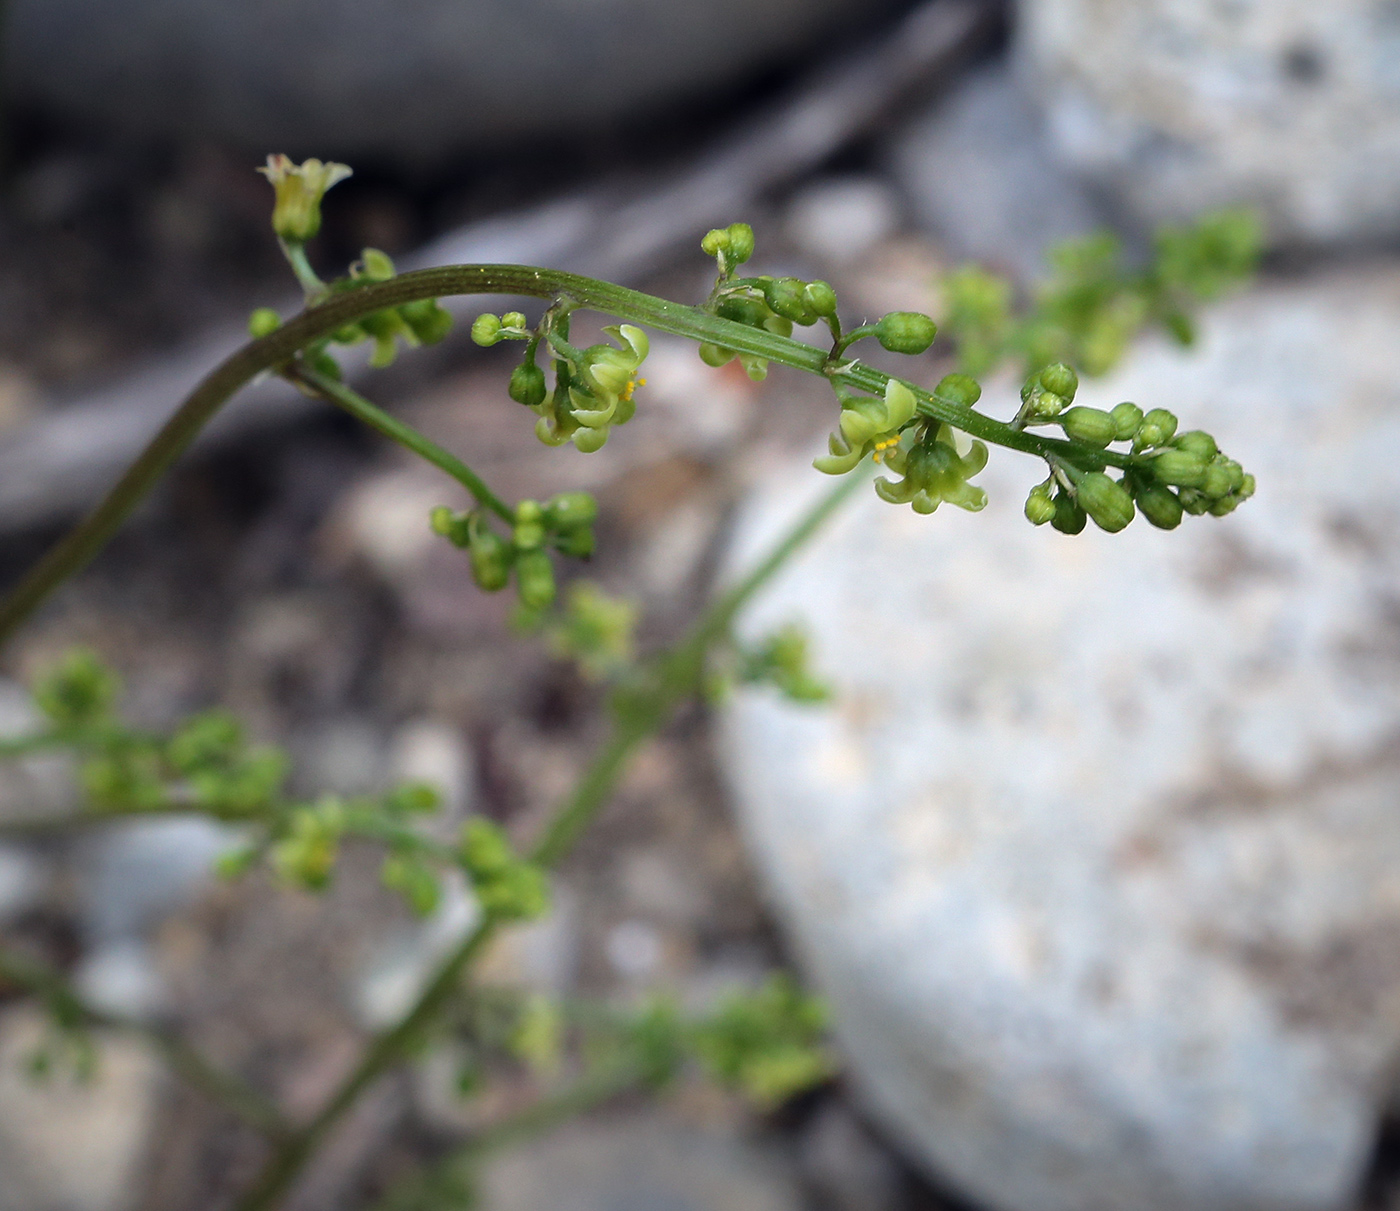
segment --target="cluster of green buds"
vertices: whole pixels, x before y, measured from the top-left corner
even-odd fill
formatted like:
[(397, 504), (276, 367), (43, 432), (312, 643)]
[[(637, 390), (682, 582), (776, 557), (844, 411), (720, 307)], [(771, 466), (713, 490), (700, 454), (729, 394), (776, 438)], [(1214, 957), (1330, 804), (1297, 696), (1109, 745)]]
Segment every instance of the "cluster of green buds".
[(831, 699), (831, 688), (811, 669), (809, 640), (805, 631), (797, 625), (786, 625), (756, 645), (739, 651), (735, 677), (741, 684), (770, 684), (790, 701), (801, 703), (820, 703)]
[(592, 681), (605, 680), (630, 666), (634, 658), (634, 633), (638, 616), (638, 606), (628, 599), (609, 596), (591, 581), (577, 580), (570, 585), (565, 609), (545, 634), (554, 656), (574, 660), (585, 678)]
[(494, 592), (506, 588), (513, 572), (520, 604), (529, 611), (544, 611), (555, 601), (556, 585), (550, 550), (578, 558), (589, 558), (596, 544), (592, 527), (598, 512), (596, 500), (586, 492), (565, 492), (544, 503), (526, 499), (515, 505), (510, 537), (502, 536), (494, 527), (490, 517), (483, 508), (460, 513), (442, 505), (431, 512), (429, 521), (434, 531), (469, 553), (473, 579), (483, 590)]
[(474, 891), (484, 913), (491, 918), (500, 921), (536, 919), (549, 910), (548, 883), (543, 869), (517, 855), (500, 826), (477, 816), (464, 825), (458, 847), (459, 862), (471, 880)]
[[(512, 373), (508, 389), (511, 398), (537, 413), (536, 434), (545, 445), (558, 446), (571, 441), (580, 452), (593, 453), (605, 446), (613, 426), (624, 424), (636, 414), (634, 392), (646, 382), (638, 374), (650, 348), (645, 331), (631, 324), (614, 325), (603, 329), (617, 344), (601, 342), (580, 350), (569, 343), (569, 315), (558, 307), (547, 312), (537, 331), (529, 328), (523, 313), (483, 314), (472, 324), (472, 338), (478, 345), (491, 346), (503, 340), (528, 341), (523, 361)], [(535, 358), (541, 342), (549, 345), (554, 376), (552, 388)]]
[(1071, 404), (1079, 381), (1072, 368), (1056, 363), (1031, 376), (1023, 389), (1018, 425), (1057, 423), (1069, 439), (1101, 450), (1125, 442), (1137, 458), (1118, 481), (1101, 471), (1084, 471), (1063, 460), (1052, 459), (1052, 476), (1032, 490), (1025, 506), (1026, 517), (1036, 525), (1048, 523), (1065, 533), (1079, 533), (1091, 517), (1101, 529), (1115, 533), (1127, 527), (1139, 508), (1150, 523), (1165, 530), (1179, 526), (1183, 514), (1225, 516), (1254, 494), (1255, 480), (1234, 460), (1221, 453), (1212, 435), (1199, 430), (1177, 433), (1177, 416), (1163, 408), (1145, 411), (1128, 401), (1108, 411)]

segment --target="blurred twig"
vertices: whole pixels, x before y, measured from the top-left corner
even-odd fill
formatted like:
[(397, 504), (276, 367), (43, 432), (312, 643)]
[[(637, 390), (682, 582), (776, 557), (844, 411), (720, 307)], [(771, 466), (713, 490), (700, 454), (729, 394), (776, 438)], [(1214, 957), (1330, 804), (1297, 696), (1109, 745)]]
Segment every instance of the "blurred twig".
[(9, 948), (0, 948), (0, 978), (24, 989), (49, 1006), (59, 1020), (83, 1027), (103, 1027), (135, 1034), (152, 1046), (181, 1078), (267, 1136), (278, 1139), (289, 1132), (289, 1124), (274, 1104), (242, 1079), (216, 1067), (197, 1050), (171, 1032), (158, 1026), (98, 1008), (85, 1001), (58, 972), (41, 962)]

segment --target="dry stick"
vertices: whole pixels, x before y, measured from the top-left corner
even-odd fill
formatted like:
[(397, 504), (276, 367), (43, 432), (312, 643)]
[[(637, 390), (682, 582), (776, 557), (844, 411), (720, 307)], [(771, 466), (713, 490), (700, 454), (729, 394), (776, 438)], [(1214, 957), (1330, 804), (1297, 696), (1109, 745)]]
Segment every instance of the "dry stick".
[[(855, 473), (844, 478), (811, 507), (742, 581), (716, 599), (680, 642), (652, 662), (653, 678), (636, 710), (616, 712), (611, 736), (597, 753), (571, 796), (560, 806), (531, 855), (533, 862), (554, 867), (568, 854), (581, 832), (610, 798), (632, 752), (667, 723), (675, 708), (696, 690), (708, 648), (727, 634), (736, 614), (866, 479)], [(327, 1134), (373, 1083), (414, 1049), (458, 988), (464, 973), (498, 928), (496, 920), (486, 916), (438, 968), (418, 1000), (401, 1021), (372, 1041), (358, 1066), (332, 1094), (308, 1125), (279, 1144), (252, 1189), (237, 1205), (237, 1211), (269, 1211), (281, 1201)]]

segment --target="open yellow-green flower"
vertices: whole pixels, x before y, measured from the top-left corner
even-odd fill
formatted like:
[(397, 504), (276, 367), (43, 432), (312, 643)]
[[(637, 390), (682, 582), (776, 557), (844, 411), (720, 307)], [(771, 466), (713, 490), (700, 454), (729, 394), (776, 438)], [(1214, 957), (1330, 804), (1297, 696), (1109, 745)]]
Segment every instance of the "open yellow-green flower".
[(284, 154), (269, 155), (266, 166), (258, 169), (274, 187), (276, 197), (271, 225), (279, 238), (290, 243), (304, 243), (317, 235), (321, 225), (320, 203), (325, 193), (336, 184), (352, 175), (352, 170), (345, 164), (309, 159), (297, 166)]
[(875, 451), (878, 458), (886, 449), (895, 449), (900, 431), (915, 415), (916, 400), (909, 388), (895, 378), (887, 382), (883, 400), (873, 397), (852, 398), (843, 402), (838, 431), (831, 433), (829, 440), (829, 453), (814, 460), (814, 468), (827, 474), (838, 475), (851, 471), (868, 452)]
[(612, 426), (626, 423), (635, 413), (634, 391), (646, 381), (638, 378), (638, 371), (649, 351), (649, 342), (644, 330), (625, 323), (603, 329), (618, 342), (618, 346), (601, 343), (583, 350), (579, 364), (572, 367), (567, 389), (561, 392), (558, 385), (537, 409), (541, 417), (536, 426), (537, 435), (547, 444), (558, 445), (570, 439), (580, 451), (591, 452), (603, 447)]

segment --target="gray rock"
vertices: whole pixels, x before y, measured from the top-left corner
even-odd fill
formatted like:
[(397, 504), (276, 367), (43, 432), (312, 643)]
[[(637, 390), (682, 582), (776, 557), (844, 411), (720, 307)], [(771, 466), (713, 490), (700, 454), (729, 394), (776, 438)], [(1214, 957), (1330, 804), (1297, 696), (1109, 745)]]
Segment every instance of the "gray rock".
[(566, 1207), (571, 1211), (798, 1211), (797, 1194), (784, 1167), (771, 1154), (726, 1135), (677, 1123), (634, 1118), (579, 1123), (490, 1161), (482, 1176), (483, 1204), (495, 1211), (538, 1211)]
[(35, 907), (42, 899), (52, 878), (52, 865), (25, 847), (0, 843), (0, 925), (8, 923)]
[(1388, 235), (1400, 231), (1400, 8), (1389, 0), (1331, 0), (1326, 4), (1246, 0), (1197, 5), (1161, 0), (1116, 5), (1095, 0), (1021, 0), (1017, 38), (1019, 59), (1044, 111), (1063, 160), (1110, 187), (1141, 216), (1150, 220), (1189, 217), (1222, 204), (1246, 202), (1263, 207), (1278, 240), (1329, 241)]
[(150, 1137), (162, 1078), (158, 1059), (132, 1038), (98, 1036), (98, 1060), (94, 1080), (83, 1082), (59, 1058), (49, 1079), (39, 1083), (27, 1076), (27, 1061), (48, 1039), (44, 1022), (31, 1010), (20, 1008), (0, 1017), (0, 1179), (0, 1211), (125, 1211), (136, 1204), (135, 1180)]
[(911, 119), (889, 143), (889, 162), (920, 225), (940, 239), (954, 254), (998, 266), (1029, 282), (1042, 275), (1045, 249), (1059, 241), (1084, 234), (1102, 224), (1102, 214), (1083, 184), (1073, 174), (1056, 163), (1033, 106), (1022, 93), (1004, 63), (981, 69), (921, 114)]
[(681, 5), (660, 0), (244, 0), (214, 5), (188, 0), (16, 0), (7, 7), (6, 78), (16, 98), (145, 135), (170, 132), (231, 140), (256, 150), (407, 161), (440, 160), (454, 152), (508, 144), (523, 137), (572, 134), (652, 112), (657, 106), (702, 96), (722, 95), (757, 69), (805, 50), (834, 30), (892, 9), (891, 0), (696, 0)]
[[(774, 586), (745, 623), (755, 633), (796, 617), (810, 624), (819, 665), (840, 690), (832, 709), (795, 709), (758, 690), (740, 696), (724, 721), (725, 762), (752, 848), (815, 981), (833, 1002), (837, 1032), (871, 1108), (928, 1166), (1005, 1211), (1189, 1211), (1335, 1208), (1346, 1204), (1364, 1167), (1400, 1040), (1400, 644), (1400, 380), (1393, 349), (1400, 318), (1400, 266), (1264, 288), (1215, 310), (1196, 354), (1147, 344), (1110, 380), (1081, 389), (1084, 402), (1168, 404), (1215, 435), (1258, 476), (1258, 496), (1228, 520), (1193, 519), (1170, 535), (1138, 522), (1119, 536), (1090, 530), (1074, 540), (1024, 523), (1021, 502), (1043, 468), (999, 450), (982, 477), (992, 501), (979, 517), (948, 508), (927, 519), (863, 494)], [(823, 485), (797, 467), (773, 473), (738, 527), (736, 567)], [(983, 398), (1011, 413), (1015, 385), (1003, 381)]]
[(83, 877), (79, 885), (79, 911), (86, 937), (97, 946), (139, 935), (167, 913), (188, 901), (209, 876), (217, 858), (237, 845), (237, 831), (201, 817), (170, 817), (128, 822), (97, 831), (85, 839), (81, 862)]

